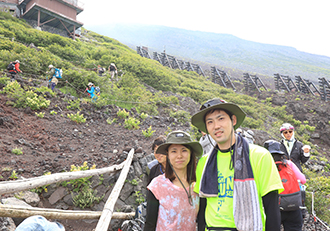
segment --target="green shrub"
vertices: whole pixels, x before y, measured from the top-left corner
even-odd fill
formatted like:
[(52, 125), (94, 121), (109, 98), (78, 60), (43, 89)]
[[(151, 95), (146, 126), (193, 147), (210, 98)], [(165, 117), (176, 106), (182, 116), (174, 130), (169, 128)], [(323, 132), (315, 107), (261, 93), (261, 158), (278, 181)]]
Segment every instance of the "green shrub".
[(119, 110), (117, 113), (117, 115), (120, 119), (124, 119), (128, 117), (129, 115), (129, 111), (128, 113), (125, 109), (121, 109), (123, 110)]
[(76, 100), (69, 100), (67, 101), (70, 105), (67, 106), (67, 109), (71, 110), (75, 110), (76, 109), (80, 110), (80, 100), (78, 99)]
[(17, 83), (17, 81), (13, 81), (15, 82), (11, 82), (5, 87), (3, 92), (6, 93), (9, 98), (12, 98), (16, 100), (12, 101), (8, 101), (7, 103), (12, 105), (15, 107), (21, 107), (26, 108), (24, 107), (29, 107), (33, 110), (37, 110), (46, 108), (50, 105), (50, 101), (45, 99), (42, 95), (38, 95), (31, 90), (29, 90), (25, 91), (25, 90), (21, 88), (20, 84)]
[(44, 118), (45, 113), (44, 112), (40, 112), (40, 113), (35, 112), (35, 115), (40, 118)]
[(79, 193), (75, 195), (72, 192), (71, 194), (73, 199), (73, 203), (74, 205), (83, 209), (91, 206), (95, 203), (99, 203), (104, 197), (104, 195), (103, 194), (100, 198), (96, 196), (97, 192), (98, 191), (94, 190), (87, 186), (84, 186), (80, 192), (79, 190)]
[(148, 116), (148, 114), (143, 112), (140, 114), (140, 118), (143, 120), (145, 120)]
[(17, 148), (17, 147), (11, 150), (13, 151), (10, 151), (14, 154), (18, 155), (22, 155), (23, 153), (22, 149), (21, 148)]
[[(330, 212), (328, 208), (328, 206), (330, 203), (330, 199), (328, 196), (330, 193), (330, 182), (329, 178), (322, 176), (315, 176), (315, 175), (312, 177), (308, 177), (308, 179), (306, 183), (307, 189), (306, 189), (308, 193), (306, 193), (306, 203), (305, 203), (311, 213), (312, 198), (312, 194), (310, 193), (314, 192), (314, 207), (316, 215), (322, 220), (328, 223), (330, 222)], [(305, 174), (307, 175), (311, 175), (311, 174), (308, 170)]]
[(53, 110), (49, 113), (52, 115), (56, 115), (57, 113), (57, 112)]
[(152, 130), (152, 126), (151, 126), (146, 130), (142, 130), (142, 134), (147, 138), (151, 137), (155, 131)]
[(13, 180), (18, 179), (18, 175), (14, 169), (9, 177), (9, 179)]
[(86, 122), (86, 118), (84, 118), (83, 114), (80, 114), (79, 110), (76, 114), (70, 113), (72, 114), (67, 114), (67, 117), (71, 119), (73, 121), (77, 123), (84, 123)]
[(115, 118), (111, 119), (110, 117), (105, 121), (110, 125), (117, 122), (117, 118)]
[(180, 110), (176, 111), (172, 111), (170, 112), (170, 116), (177, 119), (178, 121), (179, 122), (183, 124), (188, 122), (190, 121), (190, 117), (191, 117), (189, 112), (183, 110)]
[(11, 78), (5, 77), (0, 77), (0, 83), (6, 85), (9, 83), (10, 79)]
[(124, 127), (129, 130), (138, 129), (139, 129), (139, 127), (140, 121), (137, 119), (133, 117), (129, 117), (128, 119), (125, 119), (124, 123)]
[(34, 92), (38, 92), (43, 93), (47, 92), (52, 96), (54, 97), (56, 94), (56, 93), (47, 87), (43, 86), (42, 86), (38, 88), (36, 88), (35, 87)]
[(143, 195), (140, 191), (135, 191), (134, 194), (135, 198), (136, 197), (135, 201), (137, 205), (139, 205), (144, 202), (145, 202), (145, 199)]

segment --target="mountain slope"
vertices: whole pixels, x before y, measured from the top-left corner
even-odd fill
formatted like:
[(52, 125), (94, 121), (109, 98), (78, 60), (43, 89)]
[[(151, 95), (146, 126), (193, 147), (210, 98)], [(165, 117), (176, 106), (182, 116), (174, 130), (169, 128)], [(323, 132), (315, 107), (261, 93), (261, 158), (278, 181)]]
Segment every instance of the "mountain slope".
[(330, 76), (330, 57), (311, 54), (299, 51), (291, 47), (258, 43), (241, 39), (232, 35), (195, 31), (159, 26), (116, 24), (110, 24), (101, 26), (92, 26), (90, 29), (96, 32), (116, 39), (130, 46), (135, 50), (135, 46), (146, 46), (161, 54), (165, 48), (166, 53), (180, 57), (183, 57), (209, 63), (213, 65), (228, 67), (273, 76), (274, 73), (278, 73), (292, 76), (299, 75), (306, 79), (316, 81), (318, 77)]

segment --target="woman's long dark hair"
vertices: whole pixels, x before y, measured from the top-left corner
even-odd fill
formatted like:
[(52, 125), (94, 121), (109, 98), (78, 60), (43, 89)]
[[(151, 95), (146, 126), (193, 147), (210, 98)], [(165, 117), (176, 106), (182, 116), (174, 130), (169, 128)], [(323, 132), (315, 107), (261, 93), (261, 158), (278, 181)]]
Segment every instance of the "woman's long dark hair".
[[(195, 154), (189, 145), (182, 145), (184, 146), (190, 150), (190, 161), (187, 166), (187, 181), (190, 181), (189, 184), (196, 181), (196, 156)], [(165, 172), (165, 177), (172, 181), (176, 178), (176, 177), (171, 166), (170, 167), (170, 162), (167, 155), (166, 167)], [(166, 151), (168, 152), (168, 148)]]

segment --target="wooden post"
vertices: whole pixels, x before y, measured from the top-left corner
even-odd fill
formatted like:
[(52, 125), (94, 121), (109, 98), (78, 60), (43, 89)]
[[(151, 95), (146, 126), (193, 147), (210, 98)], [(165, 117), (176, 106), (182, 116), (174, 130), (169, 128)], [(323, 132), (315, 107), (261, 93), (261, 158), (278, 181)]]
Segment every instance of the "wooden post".
[(126, 162), (116, 183), (106, 203), (102, 212), (101, 218), (100, 218), (95, 230), (96, 231), (107, 231), (113, 214), (113, 210), (116, 202), (119, 196), (121, 190), (124, 184), (131, 164), (134, 152), (134, 149), (131, 149), (125, 162)]
[(37, 24), (39, 28), (40, 26), (40, 10), (38, 10), (38, 21)]
[(114, 172), (119, 170), (123, 168), (125, 161), (119, 165), (115, 165), (108, 167), (100, 169), (96, 169), (83, 171), (72, 172), (58, 173), (28, 179), (13, 181), (0, 182), (0, 195), (3, 194), (17, 192), (36, 188), (42, 186), (69, 180), (82, 178), (95, 175), (99, 175), (110, 172)]
[[(0, 217), (16, 217), (25, 218), (36, 215), (41, 215), (48, 219), (69, 219), (73, 220), (88, 219), (99, 219), (102, 213), (101, 211), (84, 211), (70, 210), (50, 209), (46, 208), (26, 207), (10, 205), (4, 205), (0, 204)], [(129, 213), (115, 212), (112, 217), (115, 219), (131, 219), (136, 214), (133, 212)]]

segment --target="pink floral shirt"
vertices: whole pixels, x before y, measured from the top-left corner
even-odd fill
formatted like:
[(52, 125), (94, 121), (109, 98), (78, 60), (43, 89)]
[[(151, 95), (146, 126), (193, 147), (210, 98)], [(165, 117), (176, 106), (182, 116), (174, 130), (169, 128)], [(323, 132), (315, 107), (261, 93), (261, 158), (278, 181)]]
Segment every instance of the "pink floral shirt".
[[(196, 231), (196, 219), (199, 207), (199, 197), (193, 190), (193, 186), (191, 186), (192, 202), (193, 206), (189, 205), (188, 197), (184, 189), (173, 184), (169, 179), (165, 178), (164, 174), (153, 179), (147, 188), (152, 192), (157, 200), (159, 200), (159, 209), (157, 223), (156, 227), (156, 231)], [(187, 188), (188, 193), (190, 188)]]

